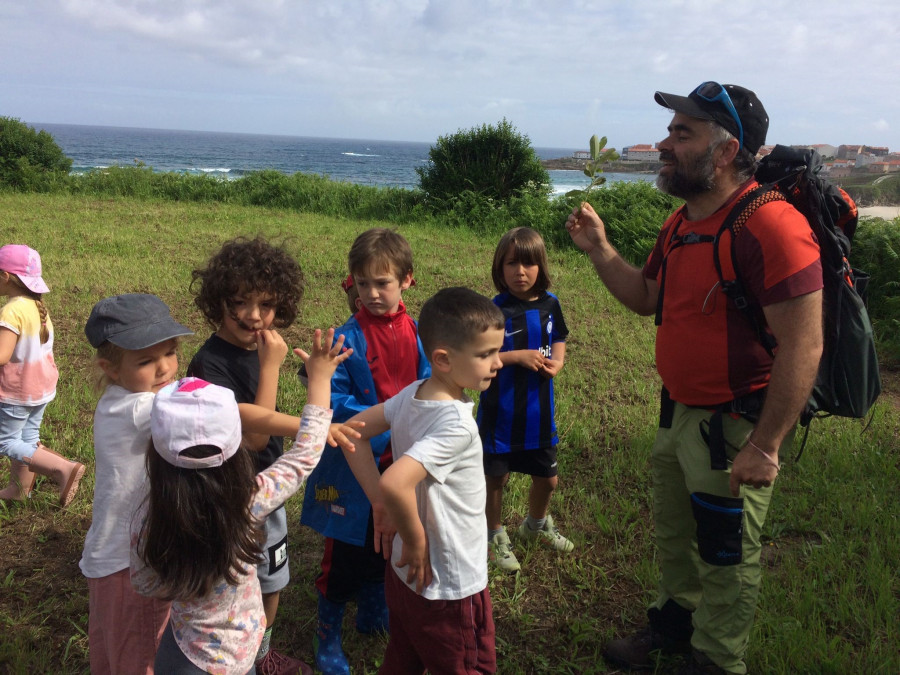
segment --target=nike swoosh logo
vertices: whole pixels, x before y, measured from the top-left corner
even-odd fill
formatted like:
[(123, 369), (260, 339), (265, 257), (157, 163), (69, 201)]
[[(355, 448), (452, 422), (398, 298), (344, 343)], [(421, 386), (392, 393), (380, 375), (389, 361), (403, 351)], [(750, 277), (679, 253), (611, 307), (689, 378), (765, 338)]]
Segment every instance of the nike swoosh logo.
[(505, 332), (505, 336), (508, 337), (509, 337), (518, 333), (522, 332), (523, 329), (519, 329), (519, 330), (511, 332)]

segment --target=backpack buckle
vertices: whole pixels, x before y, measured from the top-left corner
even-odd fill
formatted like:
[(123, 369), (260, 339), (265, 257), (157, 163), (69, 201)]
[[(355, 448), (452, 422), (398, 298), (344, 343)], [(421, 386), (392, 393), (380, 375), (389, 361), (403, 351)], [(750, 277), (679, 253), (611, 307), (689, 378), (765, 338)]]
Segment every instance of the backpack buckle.
[(682, 236), (682, 242), (685, 244), (693, 244), (700, 243), (702, 237), (697, 233), (692, 231)]

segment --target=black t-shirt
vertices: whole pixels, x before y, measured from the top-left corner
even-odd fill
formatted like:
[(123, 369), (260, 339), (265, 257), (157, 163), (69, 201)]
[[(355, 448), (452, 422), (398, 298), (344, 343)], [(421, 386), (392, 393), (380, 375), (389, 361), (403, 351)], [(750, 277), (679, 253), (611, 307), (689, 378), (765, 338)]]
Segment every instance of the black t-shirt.
[[(258, 354), (255, 350), (248, 350), (237, 347), (213, 334), (196, 353), (189, 365), (187, 371), (188, 376), (198, 377), (209, 382), (232, 390), (238, 403), (254, 403), (259, 380), (260, 370)], [(279, 457), (283, 454), (283, 437), (270, 437), (266, 447), (256, 454), (257, 472), (267, 468)]]

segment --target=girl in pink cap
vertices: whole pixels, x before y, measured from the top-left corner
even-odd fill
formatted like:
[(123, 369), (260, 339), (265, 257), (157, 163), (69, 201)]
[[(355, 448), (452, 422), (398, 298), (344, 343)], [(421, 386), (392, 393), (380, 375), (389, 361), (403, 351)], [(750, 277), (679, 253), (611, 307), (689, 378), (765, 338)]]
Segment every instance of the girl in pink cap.
[(38, 436), (46, 405), (55, 397), (58, 372), (53, 355), (53, 326), (41, 295), (50, 291), (41, 276), (41, 261), (38, 252), (24, 245), (7, 245), (0, 248), (0, 294), (10, 299), (0, 310), (0, 454), (10, 458), (10, 484), (0, 492), (0, 499), (21, 500), (29, 496), (38, 474), (49, 476), (60, 489), (59, 504), (65, 508), (73, 499), (85, 468), (81, 463), (68, 460), (43, 445)]

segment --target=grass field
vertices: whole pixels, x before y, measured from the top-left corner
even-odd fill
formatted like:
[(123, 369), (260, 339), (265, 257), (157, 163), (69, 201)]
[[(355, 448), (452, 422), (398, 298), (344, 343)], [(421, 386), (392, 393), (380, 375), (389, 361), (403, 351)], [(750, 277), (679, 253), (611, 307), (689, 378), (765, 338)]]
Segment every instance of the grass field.
[[(35, 195), (0, 195), (0, 227), (3, 243), (27, 243), (40, 251), (51, 292), (46, 298), (56, 329), (56, 356), (61, 376), (57, 398), (48, 408), (42, 433), (44, 443), (89, 465), (77, 499), (66, 511), (58, 510), (54, 488), (41, 478), (31, 500), (19, 505), (0, 504), (0, 673), (87, 673), (87, 587), (77, 565), (90, 520), (93, 483), (92, 414), (97, 398), (91, 349), (82, 333), (92, 303), (108, 295), (126, 292), (154, 292), (170, 305), (176, 318), (197, 332), (181, 349), (182, 370), (210, 330), (191, 303), (189, 273), (230, 237), (260, 233), (285, 241), (301, 263), (309, 283), (298, 322), (283, 333), (290, 346), (307, 345), (313, 329), (343, 323), (348, 311), (339, 283), (346, 273), (346, 254), (357, 233), (379, 224), (257, 208)], [(645, 605), (653, 597), (657, 573), (649, 502), (648, 453), (654, 431), (658, 382), (653, 363), (653, 321), (629, 315), (610, 298), (585, 258), (575, 251), (550, 251), (551, 269), (570, 332), (566, 366), (557, 380), (560, 487), (550, 508), (562, 532), (577, 544), (566, 558), (540, 549), (517, 549), (524, 570), (515, 578), (491, 572), (500, 673), (610, 673), (599, 653), (604, 641), (642, 625)], [(747, 660), (753, 673), (900, 673), (900, 530), (898, 502), (900, 479), (900, 409), (896, 374), (886, 373), (888, 389), (868, 426), (842, 419), (815, 424), (801, 462), (786, 458), (765, 532), (765, 571), (760, 602)], [(399, 228), (413, 246), (417, 285), (404, 295), (413, 317), (432, 292), (449, 285), (465, 285), (491, 296), (490, 263), (495, 242), (461, 229), (409, 225)], [(292, 584), (283, 592), (274, 641), (280, 650), (311, 661), (315, 614), (314, 580), (322, 550), (321, 538), (298, 524), (300, 497), (290, 501)], [(380, 663), (384, 641), (355, 634), (351, 611), (345, 623), (345, 646), (356, 673), (373, 673)], [(294, 375), (297, 364), (289, 361), (283, 365), (279, 406), (287, 412), (299, 413), (304, 394)], [(507, 528), (515, 529), (525, 514), (527, 481), (514, 477), (504, 503)], [(7, 480), (8, 462), (0, 461), (0, 482)]]

